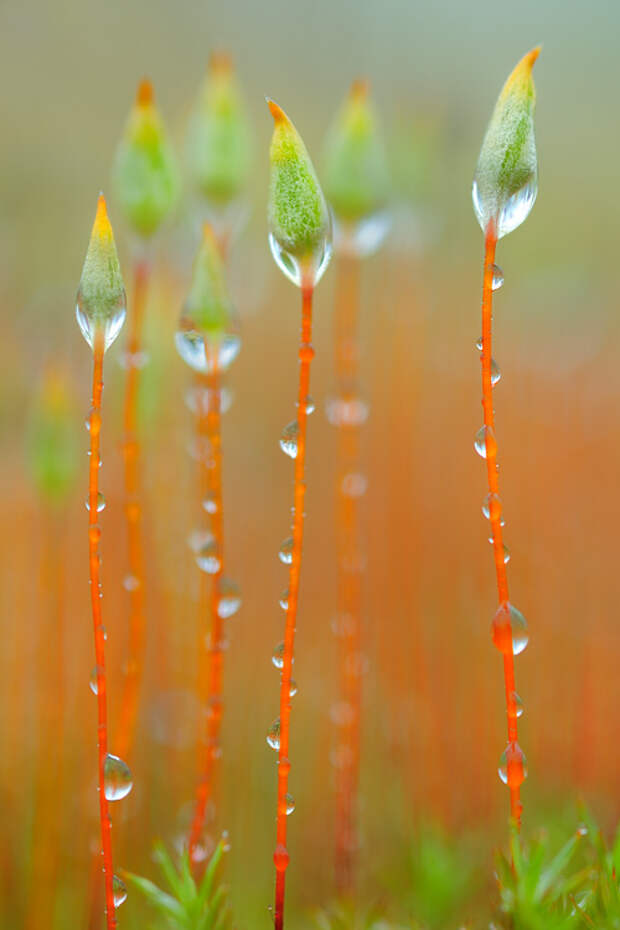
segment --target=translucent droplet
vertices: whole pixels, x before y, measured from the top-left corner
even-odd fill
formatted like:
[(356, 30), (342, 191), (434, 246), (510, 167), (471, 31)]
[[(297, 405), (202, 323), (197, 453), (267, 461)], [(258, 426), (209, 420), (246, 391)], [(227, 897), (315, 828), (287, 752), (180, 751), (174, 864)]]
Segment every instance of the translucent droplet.
[(285, 564), (292, 564), (294, 542), (293, 537), (289, 537), (283, 541), (279, 551), (279, 557), (281, 562)]
[(345, 727), (351, 724), (355, 718), (355, 710), (352, 704), (345, 701), (341, 701), (332, 705), (330, 712), (330, 716), (333, 723), (337, 726)]
[(119, 907), (127, 898), (128, 892), (125, 883), (115, 874), (113, 877), (113, 895), (115, 907)]
[(487, 459), (487, 453), (491, 458), (497, 454), (497, 445), (494, 433), (492, 428), (484, 425), (476, 433), (474, 440), (474, 447), (477, 453), (483, 458)]
[(491, 382), (493, 386), (497, 384), (501, 378), (501, 372), (499, 367), (497, 363), (494, 358), (491, 358)]
[(126, 763), (118, 757), (108, 753), (105, 759), (104, 766), (104, 790), (105, 796), (108, 801), (116, 801), (125, 798), (130, 792), (133, 786), (132, 774)]
[(524, 705), (522, 699), (516, 691), (513, 691), (511, 696), (514, 703), (516, 717), (518, 718), (522, 716), (524, 711)]
[(289, 697), (293, 697), (297, 694), (298, 688), (296, 681), (294, 679), (290, 679), (289, 688)]
[(217, 499), (213, 493), (209, 493), (205, 498), (202, 503), (204, 509), (207, 513), (212, 514), (216, 513), (218, 509), (218, 503)]
[(342, 478), (341, 489), (344, 496), (352, 498), (360, 498), (365, 494), (368, 486), (368, 482), (366, 477), (359, 473), (348, 473)]
[(283, 641), (278, 643), (274, 649), (272, 655), (272, 664), (278, 669), (282, 669), (284, 662), (284, 655), (285, 645)]
[(280, 439), (280, 447), (288, 456), (294, 459), (297, 455), (298, 443), (299, 425), (297, 421), (292, 421), (284, 427)]
[(479, 338), (476, 342), (475, 346), (478, 351), (482, 351), (483, 347), (483, 341), (482, 337), (479, 337)]
[(76, 317), (81, 333), (90, 347), (94, 348), (95, 338), (99, 334), (103, 335), (104, 351), (115, 341), (123, 325), (126, 314), (126, 301), (124, 291), (119, 297), (115, 305), (110, 305), (106, 300), (105, 318), (94, 314), (87, 307), (80, 288), (77, 295), (76, 304)]
[(342, 222), (334, 216), (334, 247), (339, 254), (346, 255), (356, 258), (363, 258), (375, 253), (381, 246), (390, 228), (392, 220), (391, 213), (385, 209), (371, 214), (357, 221)]
[(94, 434), (98, 433), (100, 431), (101, 423), (101, 416), (99, 412), (91, 408), (88, 416), (85, 421), (85, 425), (86, 429)]
[(501, 268), (496, 264), (492, 264), (492, 271), (493, 275), (492, 280), (492, 290), (497, 290), (501, 288), (504, 282), (504, 274)]
[[(106, 505), (106, 501), (104, 495), (100, 492), (98, 492), (97, 499), (97, 512), (100, 512), (104, 510)], [(90, 498), (88, 495), (85, 500), (85, 506), (87, 511), (90, 511)]]
[(285, 794), (286, 812), (287, 817), (294, 812), (295, 808), (295, 801), (293, 797), (290, 793)]
[(219, 597), (217, 611), (218, 615), (223, 619), (229, 618), (236, 614), (240, 608), (242, 601), (240, 590), (237, 584), (233, 581), (226, 578), (221, 578), (219, 584)]
[(492, 621), (492, 637), (494, 645), (501, 653), (519, 655), (526, 647), (529, 639), (527, 623), (524, 617), (518, 609), (508, 602), (500, 605)]
[[(185, 403), (189, 410), (196, 415), (201, 415), (206, 416), (215, 405), (215, 399), (213, 390), (200, 385), (196, 385), (187, 390), (185, 396)], [(219, 410), (220, 414), (225, 414), (230, 410), (233, 400), (233, 393), (228, 387), (224, 386), (217, 393), (219, 396)]]
[(502, 514), (502, 504), (498, 495), (494, 493), (488, 493), (482, 506), (482, 512), (486, 519), (492, 520), (496, 520), (500, 518)]
[(131, 574), (127, 574), (123, 580), (123, 586), (128, 592), (132, 592), (136, 590), (140, 587), (140, 583), (139, 579), (135, 576)]
[(214, 539), (212, 533), (205, 529), (201, 528), (192, 531), (187, 538), (187, 543), (190, 549), (196, 554), (211, 540)]
[(207, 574), (217, 574), (221, 568), (221, 558), (218, 545), (214, 537), (210, 535), (210, 538), (204, 541), (196, 553), (195, 558), (198, 567)]
[(91, 690), (94, 695), (98, 695), (98, 674), (100, 670), (99, 666), (94, 666), (91, 672), (90, 677), (89, 685)]
[(305, 411), (307, 416), (311, 415), (315, 411), (316, 407), (315, 403), (311, 396), (307, 394), (305, 402)]
[(501, 204), (495, 217), (488, 215), (488, 207), (484, 203), (479, 191), (477, 181), (473, 180), (472, 197), (475, 214), (484, 233), (490, 220), (495, 219), (497, 238), (501, 238), (516, 228), (526, 219), (530, 212), (537, 196), (537, 170), (533, 169), (527, 177), (523, 186)]
[(277, 265), (287, 278), (300, 288), (304, 283), (316, 285), (322, 277), (329, 263), (332, 252), (331, 242), (326, 238), (322, 241), (316, 254), (304, 265), (300, 262), (299, 258), (286, 250), (270, 231), (269, 236), (269, 244), (272, 255)]
[(273, 858), (276, 871), (281, 872), (285, 871), (289, 863), (290, 859), (289, 853), (284, 845), (278, 844), (274, 852)]
[(278, 751), (280, 747), (280, 730), (281, 726), (279, 717), (274, 720), (269, 729), (266, 739), (269, 746), (274, 750)]
[(332, 425), (340, 427), (351, 427), (360, 426), (366, 422), (369, 410), (368, 406), (360, 397), (345, 396), (328, 398), (326, 402), (326, 415), (328, 420)]
[(512, 788), (516, 788), (520, 786), (527, 776), (527, 760), (522, 750), (517, 742), (509, 742), (506, 748), (500, 758), (498, 769), (498, 773), (502, 782)]
[(125, 370), (136, 369), (141, 370), (148, 364), (150, 357), (148, 352), (144, 350), (142, 350), (132, 353), (125, 351), (119, 356), (118, 360), (119, 366)]
[(226, 371), (237, 356), (241, 346), (241, 338), (235, 333), (228, 333), (211, 342), (207, 348), (205, 334), (191, 328), (180, 328), (175, 335), (175, 344), (181, 358), (194, 370), (204, 374), (211, 373), (215, 367), (218, 372)]
[(289, 600), (290, 592), (288, 586), (282, 593), (279, 600), (280, 607), (285, 611), (289, 610), (288, 609)]

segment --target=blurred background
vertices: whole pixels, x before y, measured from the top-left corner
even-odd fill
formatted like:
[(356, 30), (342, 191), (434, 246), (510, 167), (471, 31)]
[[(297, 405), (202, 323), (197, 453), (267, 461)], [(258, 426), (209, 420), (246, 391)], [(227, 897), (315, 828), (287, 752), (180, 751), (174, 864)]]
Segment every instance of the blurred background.
[[(519, 737), (530, 766), (523, 793), (525, 830), (576, 819), (573, 802), (583, 796), (608, 827), (618, 818), (619, 595), (617, 520), (620, 503), (620, 347), (616, 249), (619, 218), (617, 89), (619, 9), (609, 2), (419, 2), (204, 3), (3, 0), (0, 6), (0, 315), (0, 425), (2, 525), (0, 679), (0, 925), (14, 928), (31, 926), (33, 849), (51, 842), (35, 802), (47, 777), (53, 733), (61, 732), (62, 781), (48, 803), (58, 812), (57, 893), (48, 911), (49, 927), (98, 926), (91, 913), (92, 857), (98, 829), (95, 783), (96, 702), (88, 689), (93, 653), (87, 582), (86, 455), (60, 514), (39, 497), (29, 468), (26, 435), (33, 400), (50, 365), (68, 379), (77, 445), (86, 452), (92, 357), (75, 324), (74, 299), (99, 190), (108, 191), (112, 158), (140, 78), (146, 74), (180, 153), (189, 111), (213, 48), (231, 52), (255, 135), (249, 221), (230, 256), (230, 282), (241, 319), (243, 347), (226, 381), (235, 399), (223, 422), (227, 570), (243, 590), (243, 608), (229, 623), (219, 823), (232, 837), (228, 869), (238, 926), (267, 926), (272, 895), (276, 774), (265, 732), (278, 710), (278, 678), (269, 657), (284, 628), (278, 599), (287, 575), (277, 556), (292, 504), (292, 465), (277, 446), (282, 427), (294, 416), (300, 300), (268, 255), (265, 217), (271, 120), (262, 98), (269, 93), (289, 112), (317, 165), (328, 125), (354, 77), (368, 77), (383, 126), (393, 177), (393, 227), (385, 246), (362, 267), (362, 384), (371, 413), (363, 433), (363, 468), (370, 482), (362, 506), (366, 540), (364, 632), (368, 669), (364, 682), (361, 883), (370, 899), (389, 902), (392, 886), (410, 887), (410, 848), (426, 823), (473, 846), (480, 877), (473, 913), (491, 907), (493, 849), (505, 839), (509, 801), (496, 769), (506, 739), (502, 668), (488, 632), (496, 601), (492, 556), (480, 507), (486, 491), (484, 469), (472, 446), (481, 418), (478, 352), (482, 238), (471, 208), (471, 180), (483, 133), (501, 85), (519, 58), (536, 43), (545, 46), (536, 67), (539, 198), (528, 221), (497, 249), (506, 283), (495, 299), (495, 356), (503, 374), (495, 396), (512, 600), (529, 620), (530, 644), (515, 666), (524, 706)], [(152, 876), (150, 845), (158, 836), (171, 843), (184, 827), (195, 784), (196, 739), (203, 722), (197, 696), (198, 573), (186, 540), (196, 521), (195, 464), (186, 453), (193, 421), (182, 399), (191, 379), (172, 342), (196, 244), (188, 191), (158, 239), (145, 339), (150, 354), (141, 399), (147, 565), (147, 656), (130, 797), (113, 809), (118, 864)], [(335, 699), (334, 432), (323, 413), (333, 382), (332, 320), (337, 258), (317, 290), (312, 385), (317, 411), (309, 422), (307, 530), (296, 653), (292, 743), (289, 907), (300, 916), (333, 896), (332, 705)], [(127, 643), (126, 557), (121, 453), (122, 336), (106, 356), (101, 483), (107, 502), (101, 525), (112, 734)], [(112, 196), (109, 207), (129, 291), (131, 239)], [(119, 914), (123, 926), (141, 926), (141, 903), (132, 896)]]

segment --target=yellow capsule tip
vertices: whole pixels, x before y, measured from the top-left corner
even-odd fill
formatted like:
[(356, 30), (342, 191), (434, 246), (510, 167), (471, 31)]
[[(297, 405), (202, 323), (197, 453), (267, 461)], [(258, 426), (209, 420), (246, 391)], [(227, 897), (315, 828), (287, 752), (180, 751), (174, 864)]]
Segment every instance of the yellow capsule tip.
[(214, 50), (210, 56), (208, 68), (209, 72), (213, 75), (227, 75), (232, 73), (233, 67), (232, 56), (227, 52), (223, 50)]
[(370, 89), (370, 83), (368, 79), (364, 78), (357, 78), (351, 83), (350, 93), (350, 97), (353, 101), (362, 102), (368, 97)]
[(286, 124), (291, 123), (282, 108), (271, 98), (266, 97), (266, 101), (276, 125)]
[(92, 231), (92, 236), (98, 238), (105, 236), (112, 236), (112, 230), (107, 211), (107, 205), (102, 191), (99, 194), (96, 213)]
[(137, 90), (136, 101), (137, 106), (142, 107), (146, 107), (152, 105), (154, 100), (154, 92), (152, 82), (147, 78), (143, 78), (140, 82)]

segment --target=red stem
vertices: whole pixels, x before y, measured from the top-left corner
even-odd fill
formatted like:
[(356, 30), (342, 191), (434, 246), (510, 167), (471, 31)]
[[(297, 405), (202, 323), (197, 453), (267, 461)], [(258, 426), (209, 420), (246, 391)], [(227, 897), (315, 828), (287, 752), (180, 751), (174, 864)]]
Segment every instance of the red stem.
[(301, 336), (299, 350), (299, 388), (297, 410), (298, 431), (294, 481), (293, 551), (289, 574), (289, 587), (285, 629), (283, 662), (280, 693), (280, 742), (278, 754), (278, 781), (276, 847), (274, 854), (274, 862), (276, 869), (275, 900), (275, 930), (282, 930), (284, 922), (285, 879), (289, 856), (286, 846), (287, 832), (287, 804), (288, 778), (290, 770), (289, 747), (290, 714), (291, 710), (290, 691), (303, 542), (305, 483), (304, 477), (305, 463), (307, 412), (306, 408), (310, 381), (310, 367), (314, 352), (311, 343), (313, 286), (302, 285), (302, 305)]
[[(485, 439), (487, 476), (489, 494), (499, 495), (499, 489), (496, 440), (489, 438), (488, 431), (494, 432), (493, 387), (491, 377), (492, 347), (492, 316), (493, 270), (497, 240), (495, 225), (491, 220), (486, 232), (482, 305), (482, 349), (481, 356), (484, 423), (487, 428), (487, 434)], [(500, 605), (508, 605), (509, 597), (506, 567), (504, 559), (504, 547), (502, 535), (501, 513), (490, 508), (490, 520), (498, 593)], [(511, 649), (503, 653), (503, 658), (508, 736), (508, 743), (517, 743), (517, 709), (515, 699), (515, 684), (514, 657)], [(509, 784), (511, 816), (519, 828), (522, 808), (519, 785)]]
[(104, 769), (107, 752), (107, 721), (105, 655), (105, 632), (102, 622), (99, 541), (101, 533), (98, 523), (98, 481), (100, 457), (101, 403), (103, 387), (103, 372), (104, 340), (103, 333), (99, 330), (95, 335), (92, 398), (92, 409), (90, 417), (89, 511), (89, 555), (90, 587), (97, 675), (98, 745), (99, 799), (105, 892), (107, 930), (115, 930), (116, 922), (113, 889), (113, 872), (111, 834), (111, 823), (105, 791)]

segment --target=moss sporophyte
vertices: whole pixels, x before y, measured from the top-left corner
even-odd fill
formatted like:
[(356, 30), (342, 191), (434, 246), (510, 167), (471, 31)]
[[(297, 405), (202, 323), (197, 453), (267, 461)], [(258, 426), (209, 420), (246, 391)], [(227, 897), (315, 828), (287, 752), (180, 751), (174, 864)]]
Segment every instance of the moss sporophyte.
[(482, 145), (472, 189), (474, 209), (485, 236), (485, 252), (483, 276), (481, 353), (484, 424), (475, 436), (474, 447), (486, 463), (488, 494), (483, 505), (483, 514), (490, 522), (499, 604), (492, 623), (492, 640), (503, 656), (508, 741), (499, 763), (499, 777), (509, 787), (511, 817), (518, 828), (521, 817), (520, 787), (527, 774), (526, 759), (518, 743), (517, 720), (524, 707), (515, 687), (514, 656), (522, 652), (528, 641), (527, 624), (522, 614), (510, 603), (506, 567), (510, 554), (503, 541), (504, 512), (499, 493), (498, 464), (498, 447), (495, 431), (493, 389), (499, 378), (499, 369), (492, 355), (492, 310), (493, 292), (503, 285), (503, 274), (495, 263), (495, 254), (498, 238), (515, 229), (529, 214), (537, 193), (537, 167), (533, 123), (535, 94), (531, 71), (541, 49), (535, 48), (520, 61), (508, 79), (498, 99)]

